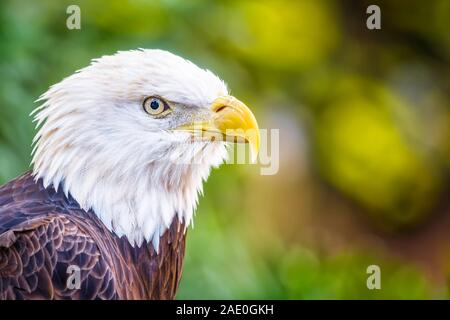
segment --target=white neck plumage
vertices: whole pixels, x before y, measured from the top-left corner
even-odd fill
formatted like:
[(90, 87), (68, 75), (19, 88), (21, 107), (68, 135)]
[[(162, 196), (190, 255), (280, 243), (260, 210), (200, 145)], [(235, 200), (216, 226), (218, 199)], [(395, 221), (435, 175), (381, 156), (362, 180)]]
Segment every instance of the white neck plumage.
[[(191, 223), (203, 182), (208, 176), (212, 167), (220, 165), (226, 157), (226, 149), (223, 143), (208, 143), (202, 142), (188, 143), (180, 142), (169, 145), (153, 141), (152, 146), (146, 146), (141, 140), (128, 143), (119, 140), (104, 145), (94, 139), (74, 139), (69, 143), (61, 144), (57, 132), (49, 133), (41, 131), (34, 154), (34, 174), (36, 179), (42, 178), (45, 186), (62, 187), (66, 195), (71, 194), (84, 210), (92, 210), (110, 231), (120, 237), (125, 235), (131, 244), (140, 246), (144, 240), (151, 243), (158, 252), (159, 239), (171, 224), (175, 216), (187, 226)], [(180, 159), (188, 154), (191, 158)]]

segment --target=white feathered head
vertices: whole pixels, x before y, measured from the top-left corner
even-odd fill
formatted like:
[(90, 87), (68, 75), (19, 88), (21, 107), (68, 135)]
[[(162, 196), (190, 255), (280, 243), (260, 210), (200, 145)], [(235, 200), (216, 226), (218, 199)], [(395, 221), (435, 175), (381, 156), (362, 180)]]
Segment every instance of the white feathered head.
[(251, 111), (241, 102), (229, 95), (225, 83), (208, 70), (202, 69), (182, 58), (163, 50), (136, 50), (123, 52), (93, 60), (90, 66), (80, 70), (51, 87), (39, 100), (44, 103), (36, 109), (35, 120), (39, 129), (34, 141), (33, 160), (35, 178), (43, 180), (46, 187), (63, 188), (66, 194), (71, 194), (84, 210), (93, 210), (108, 228), (119, 236), (126, 235), (131, 243), (140, 245), (144, 239), (152, 241), (157, 249), (159, 238), (176, 216), (188, 226), (191, 221), (203, 180), (209, 175), (211, 167), (217, 166), (226, 158), (225, 139), (237, 142), (249, 142), (255, 156), (259, 148), (259, 135), (257, 123)]

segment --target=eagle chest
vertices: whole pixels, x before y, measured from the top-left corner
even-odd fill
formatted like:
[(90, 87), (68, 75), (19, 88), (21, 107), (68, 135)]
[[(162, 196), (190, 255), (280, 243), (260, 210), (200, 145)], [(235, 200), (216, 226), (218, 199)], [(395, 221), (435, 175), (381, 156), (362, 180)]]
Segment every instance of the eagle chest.
[(185, 251), (185, 242), (186, 234), (184, 229), (184, 225), (179, 222), (178, 219), (174, 219), (171, 226), (160, 239), (158, 254), (155, 250), (152, 243), (144, 242), (141, 247), (131, 246), (127, 239), (123, 237), (116, 240), (118, 250), (120, 259), (115, 259), (115, 269), (117, 273), (117, 280), (123, 282), (118, 286), (117, 295), (117, 299), (174, 299), (181, 277)]
[(73, 198), (65, 196), (62, 191), (43, 188), (41, 181), (35, 182), (29, 173), (16, 179), (0, 188), (0, 299), (174, 299), (181, 276), (185, 249), (185, 225), (176, 218), (160, 238), (158, 253), (154, 248), (152, 243), (144, 241), (140, 246), (132, 246), (125, 236), (120, 238), (110, 231), (106, 227), (94, 213), (82, 210)]

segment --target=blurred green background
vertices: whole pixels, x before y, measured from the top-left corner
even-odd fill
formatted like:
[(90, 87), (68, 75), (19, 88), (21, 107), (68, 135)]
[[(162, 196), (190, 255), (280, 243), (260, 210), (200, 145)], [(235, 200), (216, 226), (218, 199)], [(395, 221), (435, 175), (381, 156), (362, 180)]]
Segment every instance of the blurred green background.
[[(261, 128), (280, 128), (280, 167), (277, 175), (261, 176), (258, 166), (225, 165), (212, 173), (197, 211), (194, 230), (189, 230), (185, 267), (178, 298), (373, 299), (450, 298), (450, 209), (449, 192), (450, 140), (450, 32), (450, 1), (323, 1), (319, 0), (211, 1), (202, 0), (130, 1), (19, 1), (0, 2), (0, 184), (27, 170), (30, 162), (31, 140), (35, 132), (28, 113), (37, 106), (33, 101), (51, 85), (88, 64), (91, 58), (139, 47), (170, 50), (214, 71), (226, 81), (233, 93), (253, 108)], [(366, 7), (371, 4), (380, 5), (382, 29), (371, 31), (366, 28)], [(381, 267), (381, 290), (368, 290), (366, 268), (373, 263)], [(66, 9), (72, 3), (81, 7), (81, 30), (68, 30)]]

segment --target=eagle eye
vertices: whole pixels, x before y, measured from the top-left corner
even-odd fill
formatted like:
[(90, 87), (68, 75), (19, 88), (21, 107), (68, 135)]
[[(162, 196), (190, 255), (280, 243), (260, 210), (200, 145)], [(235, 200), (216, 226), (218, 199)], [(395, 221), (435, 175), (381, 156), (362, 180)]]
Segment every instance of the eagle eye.
[(170, 109), (169, 105), (165, 101), (158, 97), (155, 97), (151, 96), (153, 97), (148, 97), (144, 100), (143, 105), (145, 112), (153, 116), (158, 116), (168, 112)]

